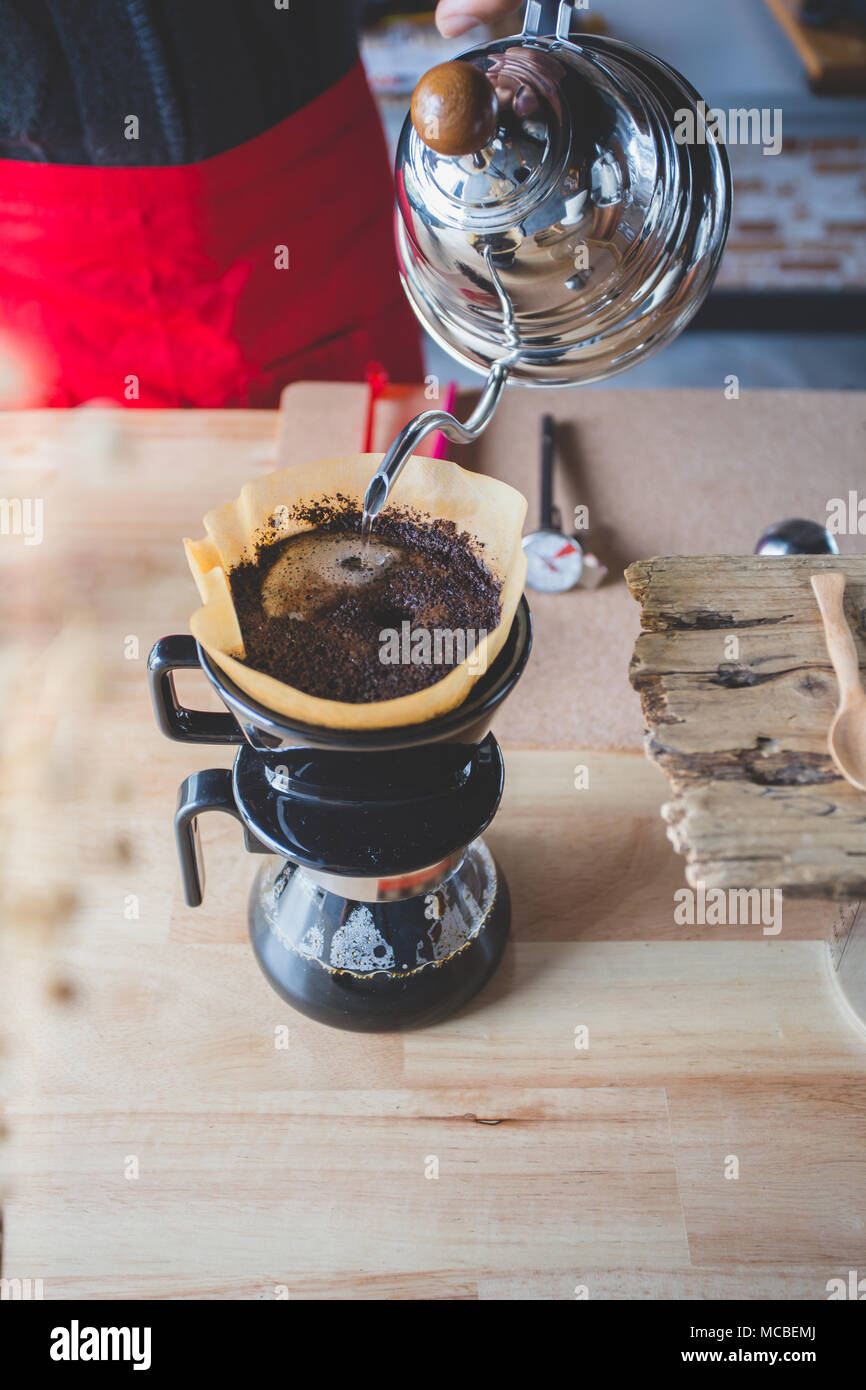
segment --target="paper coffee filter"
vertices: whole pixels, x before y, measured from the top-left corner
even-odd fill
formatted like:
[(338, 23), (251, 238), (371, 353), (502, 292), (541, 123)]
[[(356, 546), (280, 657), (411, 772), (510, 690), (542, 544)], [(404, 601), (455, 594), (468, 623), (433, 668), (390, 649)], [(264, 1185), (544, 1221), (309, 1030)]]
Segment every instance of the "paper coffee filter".
[(254, 558), (257, 544), (264, 537), (291, 536), (313, 528), (310, 523), (288, 515), (295, 508), (342, 497), (362, 505), (368, 482), (384, 456), (377, 454), (344, 456), (272, 473), (247, 483), (237, 499), (204, 516), (205, 538), (184, 543), (188, 561), (203, 604), (190, 618), (191, 631), (216, 666), (250, 697), (285, 719), (328, 728), (355, 730), (388, 728), (423, 722), (459, 706), (467, 697), (474, 683), (494, 662), (507, 639), (524, 586), (527, 565), (520, 541), (527, 505), (522, 494), (501, 481), (465, 470), (450, 461), (412, 456), (391, 491), (388, 508), (411, 508), (423, 519), (452, 521), (470, 536), (480, 558), (502, 584), (500, 624), (480, 642), (473, 655), (426, 689), (393, 699), (359, 704), (317, 698), (243, 664), (244, 646), (227, 576), (240, 562)]

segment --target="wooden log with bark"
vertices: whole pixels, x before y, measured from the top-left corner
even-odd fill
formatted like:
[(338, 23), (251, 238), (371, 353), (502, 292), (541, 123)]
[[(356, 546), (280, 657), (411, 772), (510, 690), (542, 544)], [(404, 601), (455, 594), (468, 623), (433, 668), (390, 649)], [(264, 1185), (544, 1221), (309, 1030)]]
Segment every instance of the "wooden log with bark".
[(641, 698), (646, 726), (646, 751), (671, 780), (672, 798), (662, 810), (673, 846), (685, 856), (687, 882), (715, 887), (777, 887), (795, 896), (845, 899), (866, 897), (866, 796), (843, 780), (828, 753), (827, 738), (837, 702), (837, 686), (809, 576), (821, 568), (841, 569), (846, 575), (845, 612), (859, 652), (861, 672), (866, 671), (866, 557), (676, 556), (637, 562), (626, 571), (626, 580), (642, 611), (642, 632), (635, 645), (629, 676)]

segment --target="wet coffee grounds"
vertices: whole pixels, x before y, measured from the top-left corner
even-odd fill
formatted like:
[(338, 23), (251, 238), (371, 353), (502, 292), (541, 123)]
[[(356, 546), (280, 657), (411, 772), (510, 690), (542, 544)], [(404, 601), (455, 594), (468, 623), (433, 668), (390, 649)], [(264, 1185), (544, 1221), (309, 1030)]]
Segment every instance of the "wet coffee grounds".
[[(313, 696), (353, 703), (391, 699), (423, 689), (442, 679), (465, 652), (447, 642), (439, 647), (439, 661), (383, 661), (383, 630), (402, 634), (405, 622), (413, 635), (422, 631), (473, 634), (474, 639), (497, 628), (501, 613), (501, 585), (483, 561), (480, 543), (449, 521), (427, 519), (408, 509), (390, 509), (378, 517), (366, 563), (360, 533), (361, 514), (355, 502), (340, 496), (290, 511), (290, 518), (313, 529), (287, 539), (273, 522), (259, 541), (253, 556), (233, 569), (228, 577), (245, 648), (245, 664)], [(322, 561), (317, 563), (315, 541), (321, 539)]]

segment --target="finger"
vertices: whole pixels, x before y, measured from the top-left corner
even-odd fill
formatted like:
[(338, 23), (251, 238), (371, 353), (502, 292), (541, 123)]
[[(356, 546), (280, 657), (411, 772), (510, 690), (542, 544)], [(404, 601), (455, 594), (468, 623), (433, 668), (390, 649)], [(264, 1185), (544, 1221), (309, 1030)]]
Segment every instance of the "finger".
[(436, 12), (436, 24), (443, 36), (451, 38), (459, 37), (477, 24), (504, 17), (516, 8), (512, 0), (439, 0)]

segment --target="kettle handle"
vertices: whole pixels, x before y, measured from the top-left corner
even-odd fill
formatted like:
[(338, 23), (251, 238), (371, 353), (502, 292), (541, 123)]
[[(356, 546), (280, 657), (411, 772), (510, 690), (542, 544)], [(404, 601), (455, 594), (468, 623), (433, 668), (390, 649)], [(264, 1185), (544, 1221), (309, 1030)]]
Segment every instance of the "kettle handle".
[(240, 816), (233, 790), (232, 773), (230, 769), (209, 769), (199, 771), (186, 778), (180, 787), (174, 821), (175, 837), (186, 904), (191, 907), (200, 906), (203, 899), (205, 872), (197, 817), (204, 811), (219, 810), (230, 814), (242, 823), (244, 829), (245, 845), (248, 851), (262, 853), (272, 852), (252, 835)]
[(569, 41), (571, 25), (574, 15), (572, 0), (527, 0), (524, 22), (523, 35), (531, 37), (555, 37), (564, 41)]

